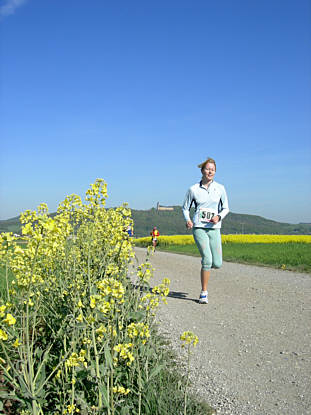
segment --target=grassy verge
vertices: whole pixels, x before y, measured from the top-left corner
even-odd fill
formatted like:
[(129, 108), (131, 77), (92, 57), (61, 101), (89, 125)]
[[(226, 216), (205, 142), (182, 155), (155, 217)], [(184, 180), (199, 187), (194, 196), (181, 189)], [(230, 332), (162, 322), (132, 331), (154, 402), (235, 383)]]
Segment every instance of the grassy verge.
[[(225, 243), (223, 246), (223, 257), (224, 261), (234, 262), (266, 266), (294, 271), (311, 273), (311, 245), (303, 243), (249, 243)], [(197, 247), (194, 245), (175, 245), (159, 246), (157, 249), (165, 251), (197, 256), (200, 256)]]
[[(148, 395), (145, 399), (145, 405), (143, 414), (168, 415), (184, 414), (184, 405), (186, 374), (181, 374), (181, 368), (178, 362), (179, 360), (172, 348), (171, 344), (160, 335), (154, 335), (157, 353), (161, 358), (161, 364), (163, 367), (158, 376), (153, 379), (152, 384), (144, 393)], [(187, 398), (187, 404), (186, 415), (211, 415), (215, 413), (215, 410), (205, 402), (202, 401), (196, 396), (189, 391)]]

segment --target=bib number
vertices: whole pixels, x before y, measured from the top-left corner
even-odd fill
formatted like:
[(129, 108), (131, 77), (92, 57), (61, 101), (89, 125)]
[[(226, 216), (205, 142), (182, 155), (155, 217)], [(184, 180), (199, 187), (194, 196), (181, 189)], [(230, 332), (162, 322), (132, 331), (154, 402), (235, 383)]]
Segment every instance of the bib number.
[(206, 222), (204, 223), (211, 222), (211, 219), (215, 216), (216, 212), (210, 209), (206, 208), (200, 208), (199, 213), (199, 220), (202, 222)]

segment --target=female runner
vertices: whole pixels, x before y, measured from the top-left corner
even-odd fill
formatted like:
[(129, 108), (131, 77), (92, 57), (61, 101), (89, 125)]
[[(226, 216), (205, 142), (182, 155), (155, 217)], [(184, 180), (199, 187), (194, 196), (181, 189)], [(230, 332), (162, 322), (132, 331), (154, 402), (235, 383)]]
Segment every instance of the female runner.
[[(183, 214), (186, 221), (186, 225), (187, 229), (193, 229), (193, 235), (202, 258), (201, 279), (202, 290), (199, 299), (199, 303), (204, 304), (208, 304), (208, 293), (207, 289), (211, 268), (220, 268), (222, 264), (222, 250), (220, 229), (222, 221), (229, 211), (227, 195), (224, 186), (214, 181), (214, 177), (216, 172), (216, 162), (211, 158), (209, 158), (198, 166), (201, 169), (202, 177), (201, 181), (190, 187), (186, 194), (183, 206)], [(190, 208), (194, 202), (195, 212), (192, 221), (190, 217)]]

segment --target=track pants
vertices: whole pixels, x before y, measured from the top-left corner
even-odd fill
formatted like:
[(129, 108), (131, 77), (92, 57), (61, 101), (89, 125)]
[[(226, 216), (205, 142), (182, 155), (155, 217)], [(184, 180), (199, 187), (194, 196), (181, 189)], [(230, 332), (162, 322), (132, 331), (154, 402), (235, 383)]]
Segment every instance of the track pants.
[(220, 268), (222, 264), (222, 250), (220, 229), (202, 228), (193, 228), (193, 235), (197, 246), (200, 252), (202, 259), (201, 263), (203, 271), (207, 271), (213, 268)]

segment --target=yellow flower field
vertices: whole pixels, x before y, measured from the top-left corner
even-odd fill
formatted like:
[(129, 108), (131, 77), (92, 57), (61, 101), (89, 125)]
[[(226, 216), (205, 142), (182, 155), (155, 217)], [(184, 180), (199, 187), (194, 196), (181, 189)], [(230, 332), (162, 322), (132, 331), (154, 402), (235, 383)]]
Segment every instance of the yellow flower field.
[[(311, 235), (271, 235), (241, 234), (231, 234), (227, 235), (222, 235), (222, 241), (224, 244), (228, 242), (233, 243), (311, 243)], [(170, 245), (190, 245), (194, 244), (194, 240), (192, 235), (181, 235), (165, 236), (166, 235), (158, 237), (159, 245), (163, 246)], [(150, 237), (144, 237), (135, 239), (135, 245), (143, 245), (150, 244)]]
[(239, 235), (235, 234), (233, 235), (222, 235), (222, 242), (224, 243), (228, 242), (243, 243), (311, 243), (311, 235), (266, 235), (244, 234)]

